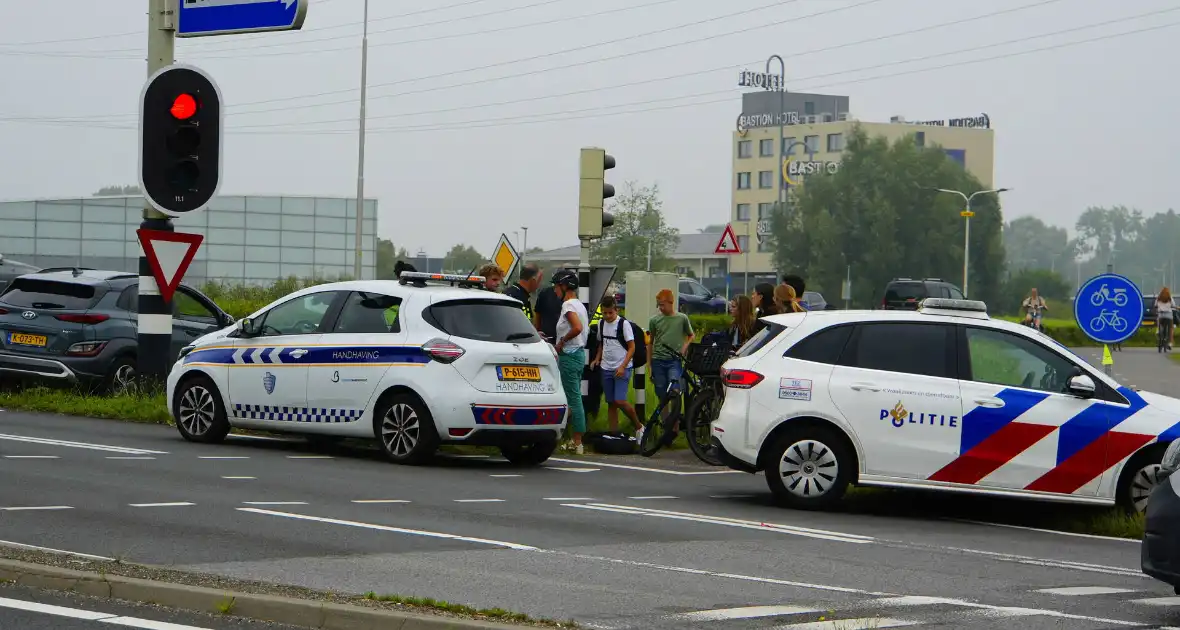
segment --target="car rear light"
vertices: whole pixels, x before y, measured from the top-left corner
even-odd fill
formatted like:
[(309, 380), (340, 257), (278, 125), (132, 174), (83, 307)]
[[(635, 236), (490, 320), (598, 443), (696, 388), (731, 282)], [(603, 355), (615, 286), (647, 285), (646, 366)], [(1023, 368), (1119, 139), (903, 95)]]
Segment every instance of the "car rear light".
[(73, 356), (95, 356), (99, 354), (107, 344), (106, 340), (99, 342), (81, 342), (73, 344), (67, 349), (66, 354)]
[(443, 339), (435, 338), (423, 344), (422, 349), (434, 360), (439, 362), (448, 364), (453, 362), (465, 354), (465, 350), (461, 347), (449, 341)]
[(67, 322), (83, 324), (96, 324), (108, 320), (110, 316), (103, 314), (62, 314), (60, 315), (54, 315), (56, 319)]
[(730, 369), (728, 370), (723, 370), (723, 382), (726, 387), (741, 389), (750, 389), (762, 381), (765, 377), (759, 373), (750, 370), (736, 369)]

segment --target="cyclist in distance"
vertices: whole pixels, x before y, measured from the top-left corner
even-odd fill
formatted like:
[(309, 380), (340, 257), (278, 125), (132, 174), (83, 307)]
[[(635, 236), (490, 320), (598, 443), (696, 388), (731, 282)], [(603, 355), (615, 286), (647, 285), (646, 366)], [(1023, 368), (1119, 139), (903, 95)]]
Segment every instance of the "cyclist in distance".
[(1174, 340), (1173, 312), (1172, 297), (1168, 288), (1164, 286), (1159, 292), (1156, 300), (1158, 333), (1167, 341), (1166, 349), (1171, 351)]
[(1042, 312), (1049, 309), (1043, 297), (1039, 296), (1037, 288), (1032, 288), (1029, 296), (1024, 299), (1021, 306), (1025, 313), (1025, 325), (1032, 327), (1043, 332), (1042, 316)]

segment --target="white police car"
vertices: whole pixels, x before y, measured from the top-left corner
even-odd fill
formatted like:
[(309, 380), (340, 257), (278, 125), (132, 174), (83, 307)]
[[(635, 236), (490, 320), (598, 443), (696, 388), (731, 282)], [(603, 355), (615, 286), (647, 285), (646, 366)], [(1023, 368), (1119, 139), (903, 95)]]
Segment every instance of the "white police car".
[(1157, 480), (1161, 457), (1168, 444), (1180, 434), (1180, 399), (1125, 388), (1049, 337), (1025, 326), (989, 318), (981, 301), (930, 298), (916, 311), (833, 311), (785, 314), (764, 318), (770, 325), (752, 338), (723, 368), (727, 396), (712, 429), (717, 454), (732, 468), (749, 472), (764, 471), (771, 491), (785, 506), (820, 509), (839, 500), (849, 484), (943, 490), (1097, 504), (1118, 504), (1141, 511)]
[(306, 434), (310, 439), (377, 438), (386, 456), (398, 463), (419, 463), (428, 459), (442, 442), (498, 446), (506, 458), (517, 464), (538, 465), (551, 455), (564, 428), (567, 406), (552, 345), (543, 342), (514, 299), (481, 289), (483, 277), (404, 272), (397, 281), (353, 281), (324, 284), (294, 292), (221, 331), (207, 335), (185, 349), (167, 379), (168, 404), (181, 436), (193, 442), (221, 442), (232, 427)]

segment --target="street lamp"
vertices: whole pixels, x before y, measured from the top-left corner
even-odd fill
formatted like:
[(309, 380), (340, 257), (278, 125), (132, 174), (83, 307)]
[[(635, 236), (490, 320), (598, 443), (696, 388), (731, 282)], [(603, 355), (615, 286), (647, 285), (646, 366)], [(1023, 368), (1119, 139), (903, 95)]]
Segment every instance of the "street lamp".
[(527, 244), (527, 238), (528, 226), (522, 226), (521, 229), (523, 232), (523, 239), (521, 251), (520, 256), (520, 265), (522, 269), (526, 262), (526, 258), (528, 249)]
[(937, 188), (930, 188), (937, 192), (954, 194), (958, 195), (964, 199), (965, 203), (965, 208), (960, 214), (965, 220), (964, 252), (963, 275), (963, 283), (962, 289), (964, 297), (968, 297), (968, 277), (970, 218), (975, 215), (971, 208), (972, 201), (977, 195), (993, 193), (998, 194), (1012, 189), (1006, 188), (994, 189), (977, 191), (969, 195), (957, 190)]
[(367, 65), (369, 6), (369, 1), (365, 0), (364, 7), (360, 78), (360, 98), (358, 132), (357, 196), (356, 203), (354, 269), (355, 280), (362, 280), (362, 236), (363, 232), (365, 141), (367, 94)]

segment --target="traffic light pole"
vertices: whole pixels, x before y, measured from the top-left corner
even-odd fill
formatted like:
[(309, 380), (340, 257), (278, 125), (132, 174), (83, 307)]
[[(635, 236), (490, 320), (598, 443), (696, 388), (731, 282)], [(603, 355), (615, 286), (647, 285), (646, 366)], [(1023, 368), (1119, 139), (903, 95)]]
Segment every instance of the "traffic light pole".
[[(137, 367), (141, 383), (150, 388), (162, 386), (167, 375), (173, 325), (170, 306), (162, 297), (146, 255), (141, 251), (138, 263)], [(147, 76), (151, 77), (157, 71), (174, 63), (175, 0), (148, 0)], [(174, 231), (171, 219), (151, 206), (145, 199), (143, 218), (139, 228), (170, 232)]]
[[(579, 284), (578, 297), (586, 310), (589, 323), (594, 317), (594, 313), (590, 311), (590, 275), (591, 271), (590, 260), (590, 239), (580, 239), (580, 251), (578, 273), (578, 280)], [(591, 375), (589, 364), (590, 360), (589, 353), (586, 353), (586, 362), (584, 366), (581, 383), (581, 394), (584, 398), (589, 395), (589, 379)]]

